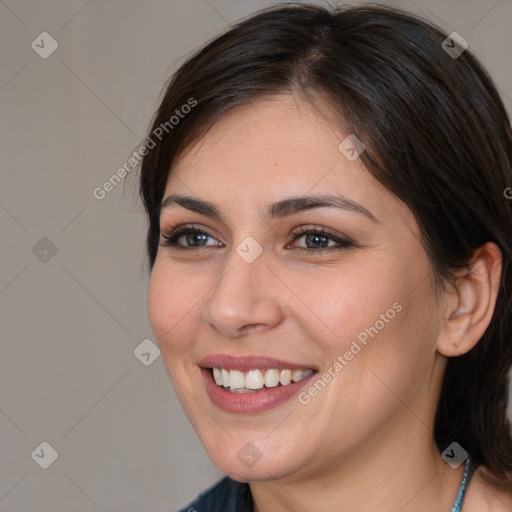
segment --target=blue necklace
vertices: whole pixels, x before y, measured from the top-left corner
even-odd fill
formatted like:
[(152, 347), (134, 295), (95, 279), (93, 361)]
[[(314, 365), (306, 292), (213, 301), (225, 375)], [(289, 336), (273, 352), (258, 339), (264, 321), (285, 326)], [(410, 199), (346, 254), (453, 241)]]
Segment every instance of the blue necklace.
[(461, 512), (463, 502), (468, 485), (475, 469), (469, 456), (465, 464), (464, 472), (461, 484), (458, 491), (455, 502), (450, 512)]

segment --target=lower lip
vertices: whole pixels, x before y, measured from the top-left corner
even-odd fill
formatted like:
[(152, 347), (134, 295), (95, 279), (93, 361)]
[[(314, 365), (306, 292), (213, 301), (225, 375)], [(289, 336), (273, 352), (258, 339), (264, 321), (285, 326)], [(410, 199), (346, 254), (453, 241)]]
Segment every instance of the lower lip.
[(255, 413), (271, 409), (278, 406), (284, 402), (295, 396), (298, 392), (309, 380), (315, 376), (317, 372), (315, 372), (298, 382), (287, 385), (280, 385), (270, 388), (264, 388), (260, 391), (245, 393), (236, 393), (228, 391), (216, 384), (209, 369), (202, 368), (201, 372), (205, 381), (207, 393), (212, 402), (220, 408), (228, 412), (247, 413)]

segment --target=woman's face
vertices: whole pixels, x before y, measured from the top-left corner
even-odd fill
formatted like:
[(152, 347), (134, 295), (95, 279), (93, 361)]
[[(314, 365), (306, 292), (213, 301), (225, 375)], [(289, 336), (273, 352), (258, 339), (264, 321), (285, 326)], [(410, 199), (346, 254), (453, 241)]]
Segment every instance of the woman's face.
[(435, 353), (441, 322), (440, 306), (434, 300), (429, 262), (419, 239), (419, 229), (411, 211), (370, 175), (347, 141), (340, 151), (338, 146), (351, 134), (340, 132), (306, 104), (287, 94), (233, 109), (214, 125), (202, 141), (181, 156), (170, 173), (164, 196), (187, 196), (191, 201), (168, 201), (160, 216), (161, 244), (176, 227), (186, 225), (201, 231), (178, 234), (173, 245), (159, 247), (148, 290), (148, 308), (151, 325), (182, 406), (213, 461), (225, 473), (239, 480), (297, 479), (332, 470), (337, 465), (371, 458), (376, 449), (396, 454), (404, 435), (428, 445), (444, 360)]

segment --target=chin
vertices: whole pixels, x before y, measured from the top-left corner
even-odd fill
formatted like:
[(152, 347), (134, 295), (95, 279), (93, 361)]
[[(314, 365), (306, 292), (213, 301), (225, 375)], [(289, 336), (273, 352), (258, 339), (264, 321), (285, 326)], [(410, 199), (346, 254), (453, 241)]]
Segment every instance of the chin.
[(294, 473), (287, 464), (281, 464), (275, 461), (268, 461), (264, 462), (262, 458), (251, 467), (241, 462), (235, 456), (235, 460), (224, 460), (219, 463), (213, 461), (220, 471), (237, 481), (247, 483), (252, 482), (274, 480), (280, 480)]
[(260, 449), (250, 441), (235, 441), (231, 439), (228, 446), (218, 446), (214, 449), (207, 449), (206, 442), (204, 445), (211, 460), (220, 471), (235, 480), (241, 482), (250, 482), (274, 480), (286, 478), (299, 472), (301, 467), (299, 461), (291, 459), (295, 450), (288, 449), (285, 453), (276, 454), (277, 447), (270, 446)]

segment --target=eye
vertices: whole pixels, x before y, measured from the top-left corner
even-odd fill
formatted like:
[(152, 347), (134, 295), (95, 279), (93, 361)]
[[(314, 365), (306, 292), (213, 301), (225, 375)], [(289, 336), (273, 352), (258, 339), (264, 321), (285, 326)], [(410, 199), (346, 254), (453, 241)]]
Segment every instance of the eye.
[[(305, 246), (300, 246), (294, 245), (295, 249), (306, 251), (310, 253), (323, 253), (347, 248), (356, 246), (351, 241), (347, 240), (322, 229), (309, 228), (304, 226), (295, 230), (290, 234), (294, 237), (291, 242), (295, 242), (300, 239), (304, 239)], [(163, 241), (160, 245), (164, 247), (171, 247), (177, 250), (183, 250), (214, 246), (221, 247), (224, 245), (217, 241), (205, 230), (190, 226), (180, 226), (172, 230), (167, 234), (162, 233)]]
[(208, 232), (198, 228), (187, 226), (180, 226), (167, 234), (161, 233), (164, 240), (160, 245), (164, 247), (172, 247), (178, 250), (184, 250), (196, 247), (212, 246), (222, 246), (220, 242), (214, 243), (209, 243), (208, 239), (215, 240)]
[(355, 246), (351, 241), (339, 237), (325, 230), (305, 227), (301, 227), (292, 232), (294, 242), (300, 239), (304, 239), (305, 247), (296, 246), (297, 249), (312, 252), (329, 252), (333, 250), (337, 250)]

